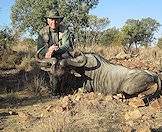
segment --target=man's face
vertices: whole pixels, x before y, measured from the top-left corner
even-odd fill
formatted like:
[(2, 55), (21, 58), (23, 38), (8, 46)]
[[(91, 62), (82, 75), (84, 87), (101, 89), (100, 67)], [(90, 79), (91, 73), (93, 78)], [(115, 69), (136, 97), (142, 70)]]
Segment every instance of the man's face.
[(47, 22), (50, 28), (55, 29), (57, 29), (59, 25), (59, 23), (57, 19), (51, 18), (47, 18)]

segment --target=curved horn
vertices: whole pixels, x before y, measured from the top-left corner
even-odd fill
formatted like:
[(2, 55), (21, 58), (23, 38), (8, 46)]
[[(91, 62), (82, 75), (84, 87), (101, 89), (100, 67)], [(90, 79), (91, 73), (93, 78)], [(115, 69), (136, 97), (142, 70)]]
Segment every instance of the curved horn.
[(46, 63), (55, 64), (56, 63), (56, 59), (54, 58), (44, 59), (40, 59), (39, 55), (42, 50), (46, 47), (46, 45), (44, 46), (38, 50), (35, 56), (36, 60), (37, 61), (41, 63)]
[(41, 51), (46, 47), (44, 46), (38, 50), (35, 56), (36, 60), (37, 61), (41, 63), (42, 62), (47, 62), (43, 59), (40, 59), (39, 55)]
[(87, 62), (87, 58), (81, 51), (81, 55), (73, 59), (69, 58), (66, 60), (67, 65), (70, 65), (76, 67), (80, 67), (85, 66), (85, 65)]

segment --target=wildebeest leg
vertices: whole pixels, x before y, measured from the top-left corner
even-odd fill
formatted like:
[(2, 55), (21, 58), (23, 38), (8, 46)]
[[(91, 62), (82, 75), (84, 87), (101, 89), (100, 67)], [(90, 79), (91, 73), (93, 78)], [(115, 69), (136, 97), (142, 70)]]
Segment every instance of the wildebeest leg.
[(139, 73), (131, 74), (123, 83), (121, 87), (122, 91), (129, 95), (138, 94), (148, 90), (150, 85), (153, 84), (155, 84), (155, 81), (153, 76), (149, 75), (146, 73), (140, 72), (142, 73)]
[(58, 95), (59, 93), (59, 81), (58, 77), (56, 77), (50, 76), (50, 80), (51, 92), (52, 95)]
[(83, 90), (87, 92), (94, 92), (92, 85), (92, 82), (90, 80), (86, 80), (83, 84)]
[(65, 88), (65, 83), (68, 78), (68, 76), (66, 74), (60, 78), (59, 81), (60, 85), (59, 90), (59, 94), (62, 95), (66, 93), (67, 92)]
[(158, 88), (157, 84), (152, 85), (150, 84), (147, 88), (147, 90), (140, 93), (139, 96), (140, 98), (144, 98), (145, 96), (152, 95), (155, 93), (156, 93), (156, 92)]
[(158, 87), (160, 87), (156, 84), (152, 85), (150, 85), (148, 90), (143, 92), (139, 94), (139, 97), (142, 98), (146, 105), (149, 105), (151, 101), (156, 99), (160, 98), (160, 94), (158, 90)]

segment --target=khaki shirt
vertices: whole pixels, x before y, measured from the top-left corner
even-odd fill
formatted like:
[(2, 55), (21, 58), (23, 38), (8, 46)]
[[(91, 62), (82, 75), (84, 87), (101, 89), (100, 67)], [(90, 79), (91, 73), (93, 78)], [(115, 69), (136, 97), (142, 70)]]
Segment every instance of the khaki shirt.
[(59, 31), (53, 30), (48, 26), (47, 26), (43, 28), (42, 28), (39, 33), (38, 40), (37, 50), (38, 50), (44, 46), (45, 44), (46, 46), (46, 48), (41, 52), (42, 56), (46, 56), (45, 55), (49, 47), (54, 44), (58, 45), (59, 47), (58, 51), (55, 52), (55, 55), (59, 55), (63, 54), (68, 51), (71, 51), (73, 48), (73, 46), (71, 42), (70, 41), (70, 33), (68, 29), (65, 30), (62, 26)]

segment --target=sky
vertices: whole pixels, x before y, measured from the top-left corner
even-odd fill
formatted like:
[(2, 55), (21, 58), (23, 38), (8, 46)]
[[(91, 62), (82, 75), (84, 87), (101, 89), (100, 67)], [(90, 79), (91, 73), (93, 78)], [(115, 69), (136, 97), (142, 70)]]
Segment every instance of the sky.
[(0, 26), (9, 26), (11, 22), (10, 17), (11, 10), (11, 6), (13, 5), (15, 0), (0, 0)]
[[(110, 27), (114, 27), (114, 26), (119, 28), (123, 26), (127, 19), (138, 19), (150, 17), (156, 20), (161, 24), (162, 24), (162, 9), (161, 4), (162, 6), (162, 0), (98, 0), (100, 1), (98, 5), (94, 9), (90, 11), (91, 14), (96, 15), (102, 17), (107, 17), (111, 21), (110, 26)], [(11, 11), (11, 7), (14, 3), (15, 0), (0, 0), (0, 26), (8, 26), (11, 24), (10, 15)], [(158, 32), (158, 36), (162, 36), (162, 27), (160, 27), (160, 31)]]

